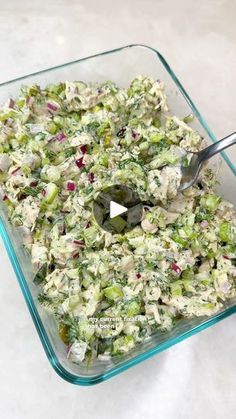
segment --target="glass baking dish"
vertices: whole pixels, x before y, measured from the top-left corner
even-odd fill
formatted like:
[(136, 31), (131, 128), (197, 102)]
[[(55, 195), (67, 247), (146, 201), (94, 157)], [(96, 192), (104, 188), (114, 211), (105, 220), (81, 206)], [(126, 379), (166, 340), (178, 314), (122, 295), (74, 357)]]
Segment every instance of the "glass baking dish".
[[(127, 354), (116, 357), (109, 361), (96, 361), (88, 368), (84, 365), (76, 365), (67, 359), (66, 348), (59, 336), (55, 320), (45, 309), (40, 306), (37, 300), (39, 289), (33, 283), (33, 274), (29, 256), (24, 250), (19, 237), (14, 229), (7, 220), (4, 203), (0, 201), (0, 232), (27, 304), (45, 351), (51, 364), (59, 375), (66, 380), (77, 385), (91, 385), (101, 382), (154, 355), (190, 336), (216, 323), (220, 320), (236, 312), (236, 300), (228, 302), (221, 311), (210, 317), (187, 319), (179, 320), (171, 331), (155, 333), (150, 340), (143, 343)], [(21, 84), (38, 84), (42, 86), (52, 83), (68, 80), (83, 80), (87, 82), (101, 82), (109, 79), (124, 87), (128, 85), (132, 78), (140, 74), (149, 75), (156, 79), (160, 79), (165, 83), (170, 113), (183, 117), (192, 112), (195, 116), (193, 126), (209, 143), (216, 141), (214, 135), (175, 75), (173, 71), (159, 52), (150, 47), (142, 45), (131, 45), (105, 52), (48, 69), (0, 84), (0, 103), (3, 104), (8, 98), (18, 96)], [(235, 180), (236, 168), (226, 155), (222, 153), (222, 161), (219, 191), (224, 198), (231, 200), (236, 207), (236, 185)]]

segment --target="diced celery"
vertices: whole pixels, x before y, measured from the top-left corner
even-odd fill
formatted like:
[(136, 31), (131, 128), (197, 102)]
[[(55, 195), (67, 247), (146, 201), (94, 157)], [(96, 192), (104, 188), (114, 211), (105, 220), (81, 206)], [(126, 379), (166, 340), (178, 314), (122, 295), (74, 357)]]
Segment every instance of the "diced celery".
[(163, 139), (163, 135), (162, 133), (154, 132), (152, 134), (151, 132), (150, 138), (150, 142), (153, 143), (158, 143)]
[(192, 114), (191, 114), (187, 115), (187, 116), (183, 118), (183, 120), (186, 124), (189, 123), (193, 122), (194, 118), (194, 115)]
[(100, 138), (106, 130), (106, 129), (110, 127), (109, 122), (107, 121), (105, 122), (104, 122), (98, 127), (97, 132), (97, 134)]
[(138, 315), (140, 312), (140, 303), (136, 300), (134, 300), (130, 302), (127, 309), (127, 315), (128, 317), (132, 317)]
[(153, 125), (157, 128), (159, 128), (161, 126), (161, 122), (159, 117), (156, 117), (153, 122)]
[(129, 351), (134, 345), (134, 340), (133, 336), (129, 335), (125, 336), (123, 336), (116, 339), (113, 343), (113, 354), (121, 354)]
[(212, 194), (207, 194), (203, 196), (200, 201), (200, 205), (210, 211), (215, 212), (218, 207), (221, 199), (219, 196)]
[(172, 239), (177, 243), (184, 247), (186, 247), (188, 243), (186, 239), (185, 241), (183, 238), (182, 239), (178, 233), (174, 233), (176, 234), (173, 234)]
[(59, 190), (57, 186), (53, 183), (48, 183), (45, 189), (45, 195), (43, 199), (43, 203), (44, 202), (48, 204), (54, 203), (53, 202), (54, 200), (57, 195)]
[(102, 166), (108, 167), (109, 162), (109, 158), (108, 154), (104, 154), (100, 157), (99, 162)]
[(123, 293), (121, 289), (116, 285), (113, 285), (104, 289), (104, 293), (105, 297), (109, 300), (115, 301), (123, 297)]
[(231, 241), (231, 226), (229, 222), (222, 222), (219, 229), (219, 236), (222, 241), (228, 243)]
[(172, 296), (181, 296), (182, 294), (182, 286), (181, 281), (177, 281), (173, 283), (171, 283), (170, 288), (171, 288), (171, 292)]
[(25, 176), (29, 176), (31, 172), (31, 170), (29, 166), (27, 165), (22, 165), (21, 168), (21, 170)]
[(196, 238), (197, 237), (197, 233), (188, 225), (187, 225), (183, 227), (183, 229), (188, 239), (192, 240)]
[(96, 240), (98, 232), (95, 226), (91, 226), (91, 227), (85, 229), (84, 232), (84, 238), (86, 245), (90, 245)]
[(127, 224), (127, 223), (122, 217), (118, 216), (115, 217), (109, 220), (110, 225), (114, 228), (114, 229), (116, 233), (121, 233), (125, 228)]
[(49, 133), (53, 135), (57, 133), (58, 129), (58, 127), (54, 122), (50, 122), (48, 125), (47, 130), (48, 128)]

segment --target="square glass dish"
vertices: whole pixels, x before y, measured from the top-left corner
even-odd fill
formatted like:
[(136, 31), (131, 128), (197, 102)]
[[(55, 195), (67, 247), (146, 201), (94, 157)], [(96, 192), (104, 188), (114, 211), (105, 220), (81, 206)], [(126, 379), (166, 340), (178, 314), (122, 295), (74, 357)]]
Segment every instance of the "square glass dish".
[[(37, 300), (39, 289), (33, 282), (33, 271), (29, 255), (25, 251), (15, 230), (8, 222), (4, 203), (0, 201), (0, 232), (27, 304), (46, 353), (51, 364), (59, 375), (66, 380), (77, 385), (90, 385), (98, 383), (107, 379), (198, 332), (226, 317), (236, 312), (236, 300), (227, 302), (223, 309), (213, 316), (179, 320), (170, 332), (159, 332), (153, 335), (151, 339), (141, 344), (125, 355), (117, 356), (108, 361), (96, 361), (88, 368), (84, 365), (77, 365), (68, 360), (65, 346), (59, 336), (55, 320), (45, 309), (40, 306)], [(117, 83), (121, 87), (126, 87), (134, 77), (140, 74), (148, 75), (165, 83), (166, 91), (170, 113), (182, 117), (191, 113), (195, 115), (193, 126), (209, 143), (216, 141), (214, 135), (180, 83), (173, 71), (156, 49), (141, 45), (130, 45), (109, 51), (39, 72), (7, 82), (0, 84), (0, 104), (4, 103), (8, 98), (17, 96), (21, 85), (38, 84), (43, 87), (49, 84), (69, 80), (82, 80), (88, 82), (102, 82), (109, 79)], [(223, 197), (230, 200), (236, 207), (236, 168), (226, 155), (222, 153), (222, 161), (219, 191)]]

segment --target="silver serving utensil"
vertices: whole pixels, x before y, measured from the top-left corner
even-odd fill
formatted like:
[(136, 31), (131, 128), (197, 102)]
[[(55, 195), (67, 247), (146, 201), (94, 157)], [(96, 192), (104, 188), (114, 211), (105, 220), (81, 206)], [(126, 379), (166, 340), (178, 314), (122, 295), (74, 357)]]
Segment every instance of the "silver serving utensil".
[(203, 166), (204, 162), (211, 158), (216, 154), (229, 147), (236, 143), (236, 132), (235, 132), (225, 137), (216, 143), (215, 143), (196, 153), (191, 153), (192, 155), (191, 159), (188, 166), (181, 165), (181, 182), (178, 190), (183, 191), (188, 188), (192, 186), (197, 180), (199, 173)]

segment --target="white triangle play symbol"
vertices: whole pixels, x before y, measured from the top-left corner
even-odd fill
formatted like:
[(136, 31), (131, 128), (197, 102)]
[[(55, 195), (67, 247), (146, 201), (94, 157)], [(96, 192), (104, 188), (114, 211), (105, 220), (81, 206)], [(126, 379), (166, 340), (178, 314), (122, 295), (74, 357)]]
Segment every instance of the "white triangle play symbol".
[(126, 212), (127, 212), (128, 209), (126, 207), (119, 204), (114, 201), (110, 201), (110, 217), (111, 219)]

